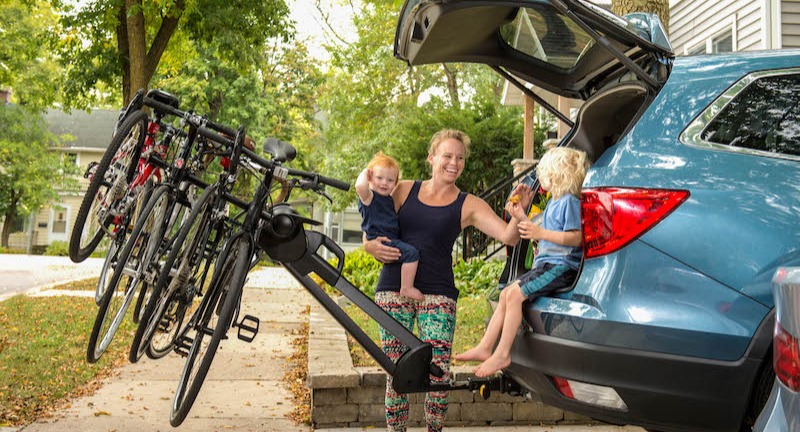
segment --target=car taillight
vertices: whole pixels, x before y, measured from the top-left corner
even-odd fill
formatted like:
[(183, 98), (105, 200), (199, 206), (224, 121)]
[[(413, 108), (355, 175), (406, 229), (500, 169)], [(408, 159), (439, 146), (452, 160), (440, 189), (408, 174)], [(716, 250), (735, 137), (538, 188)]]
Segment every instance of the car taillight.
[(773, 343), (773, 367), (777, 378), (787, 387), (795, 392), (800, 391), (800, 347), (797, 339), (789, 333), (776, 321)]
[(586, 258), (601, 256), (617, 251), (643, 234), (662, 220), (689, 197), (689, 191), (683, 190), (649, 189), (615, 188), (594, 188), (584, 190), (581, 195), (582, 231)]
[(596, 385), (568, 379), (561, 377), (553, 376), (552, 379), (558, 390), (561, 394), (568, 398), (595, 405), (621, 410), (628, 411), (627, 405), (617, 392), (611, 387)]

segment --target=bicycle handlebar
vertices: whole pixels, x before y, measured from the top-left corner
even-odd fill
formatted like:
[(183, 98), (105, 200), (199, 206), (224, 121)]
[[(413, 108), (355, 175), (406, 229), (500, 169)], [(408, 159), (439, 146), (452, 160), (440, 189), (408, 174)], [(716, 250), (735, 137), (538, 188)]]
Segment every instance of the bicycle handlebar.
[[(198, 127), (198, 134), (206, 138), (232, 148), (234, 145), (234, 141), (224, 137), (215, 132), (216, 131), (233, 137), (237, 136), (237, 131), (230, 128), (210, 121), (205, 121), (205, 127)], [(314, 180), (318, 182), (344, 191), (348, 191), (350, 187), (349, 183), (336, 179), (327, 177), (314, 173), (295, 169), (287, 168), (289, 174), (292, 175)], [(144, 97), (144, 105), (148, 106), (153, 108), (181, 118), (187, 118), (187, 113), (165, 104), (151, 98)], [(272, 168), (274, 163), (265, 159), (249, 149), (243, 146), (242, 153), (258, 164), (266, 168)]]

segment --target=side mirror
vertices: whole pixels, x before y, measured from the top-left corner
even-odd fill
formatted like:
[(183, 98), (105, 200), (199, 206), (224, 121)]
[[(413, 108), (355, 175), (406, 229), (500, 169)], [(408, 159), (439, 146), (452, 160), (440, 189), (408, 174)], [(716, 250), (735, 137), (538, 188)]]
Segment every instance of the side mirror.
[(263, 150), (267, 153), (272, 155), (274, 160), (280, 162), (291, 162), (297, 155), (296, 149), (289, 143), (279, 140), (276, 138), (268, 138), (263, 145)]

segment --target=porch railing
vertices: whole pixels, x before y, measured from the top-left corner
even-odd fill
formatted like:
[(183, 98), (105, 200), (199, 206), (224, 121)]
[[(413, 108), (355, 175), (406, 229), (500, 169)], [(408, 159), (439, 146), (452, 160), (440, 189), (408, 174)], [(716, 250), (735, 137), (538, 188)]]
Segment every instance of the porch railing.
[[(504, 248), (504, 244), (485, 234), (473, 227), (467, 227), (461, 234), (456, 247), (458, 256), (465, 260), (473, 258), (488, 259)], [(519, 180), (530, 173), (535, 169), (535, 164), (516, 175), (510, 175), (502, 179), (477, 196), (486, 201), (495, 212), (503, 217), (504, 209), (507, 198)]]

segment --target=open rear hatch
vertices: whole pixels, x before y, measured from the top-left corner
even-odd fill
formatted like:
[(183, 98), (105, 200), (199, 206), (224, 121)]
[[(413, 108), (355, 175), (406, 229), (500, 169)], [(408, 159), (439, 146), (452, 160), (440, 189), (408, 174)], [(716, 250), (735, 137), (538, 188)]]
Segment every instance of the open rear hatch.
[(658, 91), (668, 76), (673, 55), (662, 25), (655, 15), (642, 13), (632, 14), (622, 19), (590, 3), (577, 0), (488, 1), (484, 0), (407, 0), (401, 12), (395, 39), (394, 55), (412, 65), (449, 62), (483, 63), (505, 71), (521, 79), (558, 95), (585, 100), (608, 83), (631, 72), (650, 89)]

